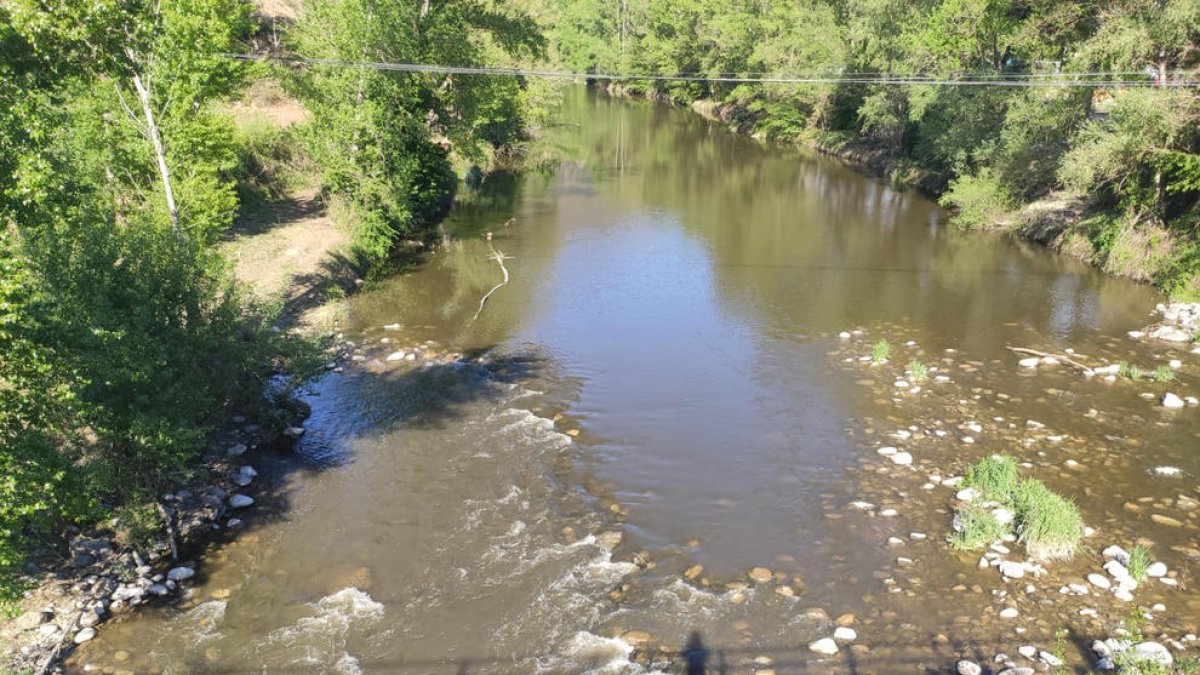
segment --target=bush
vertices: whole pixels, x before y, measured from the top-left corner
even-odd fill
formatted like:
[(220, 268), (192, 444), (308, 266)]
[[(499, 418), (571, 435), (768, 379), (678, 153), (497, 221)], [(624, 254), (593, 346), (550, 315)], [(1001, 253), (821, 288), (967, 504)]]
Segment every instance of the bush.
[(1018, 473), (1016, 460), (1010, 456), (1002, 455), (992, 455), (966, 470), (963, 486), (977, 488), (985, 498), (1006, 504), (1011, 504), (1017, 489), (1018, 481)]
[(1050, 490), (1038, 480), (1026, 479), (1018, 487), (1015, 495), (1016, 517), (1019, 524), (1019, 535), (1032, 559), (1039, 560), (1060, 560), (1071, 559), (1083, 540), (1083, 524), (1080, 514), (1073, 503)]
[(971, 229), (984, 229), (996, 227), (1004, 221), (1015, 207), (1015, 203), (992, 171), (985, 168), (974, 174), (963, 175), (951, 181), (948, 190), (939, 200), (942, 205), (956, 210), (955, 222), (961, 226)]
[(965, 509), (958, 514), (958, 523), (961, 529), (950, 536), (949, 543), (956, 550), (973, 550), (981, 548), (1001, 539), (1008, 532), (1008, 528), (1004, 525), (990, 512), (982, 508), (973, 506)]

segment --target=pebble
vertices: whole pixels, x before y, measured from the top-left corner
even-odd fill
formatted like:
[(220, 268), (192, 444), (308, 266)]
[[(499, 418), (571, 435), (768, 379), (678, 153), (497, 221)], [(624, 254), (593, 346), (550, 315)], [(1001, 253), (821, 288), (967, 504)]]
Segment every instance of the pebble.
[(1008, 578), (1015, 579), (1024, 578), (1026, 570), (1024, 564), (1013, 561), (1004, 561), (999, 564), (999, 569), (1002, 575)]
[(233, 508), (245, 508), (255, 504), (254, 499), (246, 495), (240, 494), (233, 494), (228, 499), (229, 505)]
[(1036, 658), (1038, 651), (1035, 646), (1029, 645), (1024, 645), (1018, 648), (1018, 653), (1019, 653), (1026, 658), (1031, 659)]
[(74, 642), (77, 644), (81, 644), (95, 638), (97, 634), (97, 630), (93, 627), (87, 627), (77, 632), (74, 638)]
[(891, 456), (891, 460), (898, 465), (911, 465), (913, 462), (913, 458), (911, 454), (907, 452), (898, 452)]
[(754, 567), (748, 574), (750, 579), (757, 583), (765, 583), (771, 581), (773, 575), (770, 569), (763, 567)]
[(828, 655), (832, 655), (838, 653), (839, 649), (837, 643), (831, 638), (823, 638), (809, 644), (808, 647), (810, 651), (821, 654)]
[(1053, 667), (1058, 667), (1063, 665), (1063, 660), (1051, 653), (1046, 651), (1041, 651), (1039, 655), (1040, 660), (1047, 665)]
[(1089, 573), (1087, 577), (1088, 582), (1097, 587), (1106, 590), (1111, 588), (1111, 583), (1108, 578), (1096, 573)]
[(1146, 575), (1157, 578), (1166, 576), (1168, 570), (1166, 565), (1161, 562), (1154, 562), (1146, 568)]
[(898, 511), (893, 508), (889, 508), (881, 510), (878, 514), (882, 517), (893, 517), (898, 515)]
[(970, 660), (959, 660), (956, 665), (956, 671), (957, 675), (982, 675), (982, 669), (980, 665)]
[(999, 617), (1008, 619), (1015, 618), (1019, 616), (1019, 612), (1016, 608), (1012, 607), (1007, 607), (999, 613)]
[(857, 639), (857, 633), (854, 629), (847, 627), (837, 627), (834, 632), (833, 637), (835, 640), (843, 642), (851, 642)]
[(1182, 471), (1178, 467), (1170, 466), (1160, 466), (1154, 468), (1153, 472), (1155, 475), (1167, 477), (1175, 477), (1181, 475)]
[(180, 566), (172, 569), (168, 572), (167, 577), (170, 580), (176, 582), (192, 578), (196, 574), (193, 568)]

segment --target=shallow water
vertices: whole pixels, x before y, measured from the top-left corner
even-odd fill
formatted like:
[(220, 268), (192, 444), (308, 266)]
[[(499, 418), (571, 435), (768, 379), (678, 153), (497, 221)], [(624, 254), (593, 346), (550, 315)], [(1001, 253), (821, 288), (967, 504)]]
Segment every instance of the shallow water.
[[(548, 171), (495, 179), (461, 205), (447, 226), (451, 240), (413, 271), (379, 284), (352, 300), (351, 352), (364, 357), (315, 385), (298, 459), (268, 459), (283, 488), (249, 513), (249, 534), (207, 555), (191, 601), (107, 624), (71, 663), (138, 672), (681, 672), (683, 645), (697, 631), (712, 665), (750, 673), (754, 659), (788, 670), (892, 672), (944, 668), (960, 655), (990, 656), (1029, 643), (1048, 650), (1055, 628), (1070, 627), (1074, 641), (1103, 637), (1136, 605), (1166, 604), (1151, 625), (1173, 637), (1196, 628), (1200, 605), (1188, 582), (1197, 558), (1196, 476), (1200, 474), (1200, 409), (1166, 412), (1140, 395), (1169, 385), (1086, 379), (1063, 366), (1021, 370), (1006, 345), (1074, 351), (1094, 364), (1130, 360), (1149, 368), (1172, 357), (1185, 360), (1171, 391), (1194, 394), (1200, 357), (1124, 336), (1149, 322), (1156, 293), (1018, 242), (955, 231), (937, 205), (826, 159), (761, 145), (678, 110), (570, 90), (551, 138), (566, 159)], [(1032, 593), (946, 547), (955, 490), (928, 481), (960, 473), (967, 463), (999, 450), (1019, 456), (1028, 474), (1075, 499), (1095, 534), (1076, 561), (1051, 565)], [(1135, 544), (1140, 536), (1182, 586), (1146, 585), (1131, 604), (1108, 597), (1059, 596), (1058, 587), (1100, 568), (1102, 547)], [(851, 612), (858, 639), (830, 658), (811, 653), (807, 643), (832, 634), (832, 618)], [(949, 378), (914, 391), (892, 384), (915, 357)], [(464, 358), (389, 362), (388, 353), (428, 340)], [(879, 338), (893, 344), (892, 363), (875, 368), (859, 360)], [(914, 467), (895, 466), (875, 451), (896, 444), (915, 455)], [(1180, 467), (1185, 475), (1168, 480), (1147, 473), (1158, 464)], [(495, 252), (503, 253), (512, 281), (480, 300), (502, 278)], [(755, 566), (769, 567), (775, 579), (755, 585), (746, 575)], [(1019, 620), (996, 617), (1007, 605), (1021, 608)], [(1154, 512), (1177, 519), (1178, 527), (1149, 519)]]

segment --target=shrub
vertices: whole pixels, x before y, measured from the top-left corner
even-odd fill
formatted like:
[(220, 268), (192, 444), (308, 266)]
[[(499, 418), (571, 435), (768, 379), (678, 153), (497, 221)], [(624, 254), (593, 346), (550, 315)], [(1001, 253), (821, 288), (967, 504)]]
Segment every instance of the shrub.
[(1020, 536), (1030, 557), (1036, 560), (1063, 560), (1072, 558), (1082, 541), (1083, 535), (1083, 525), (1081, 516), (1073, 503), (1050, 490), (1037, 479), (1026, 479), (1018, 486), (1015, 496), (1016, 516), (1020, 531)]
[(914, 382), (922, 382), (928, 379), (929, 368), (919, 360), (912, 360), (907, 367), (907, 373), (910, 380)]
[(1008, 504), (1012, 502), (1018, 486), (1018, 477), (1017, 462), (1013, 457), (1005, 455), (993, 455), (982, 460), (975, 465), (968, 468), (965, 474), (963, 484), (968, 487), (978, 488), (985, 498)]
[(1138, 581), (1143, 580), (1151, 563), (1148, 550), (1145, 546), (1137, 545), (1131, 549), (1127, 568), (1132, 578)]
[(890, 354), (890, 344), (885, 340), (881, 340), (873, 344), (871, 359), (872, 363), (878, 365), (888, 361)]
[(1130, 379), (1140, 379), (1142, 376), (1142, 371), (1138, 366), (1122, 361), (1119, 365), (1119, 374), (1123, 377)]
[(1151, 377), (1156, 382), (1163, 383), (1172, 381), (1175, 377), (1174, 373), (1170, 367), (1163, 365), (1159, 365), (1153, 372)]
[(972, 550), (984, 547), (1000, 539), (1008, 532), (1008, 528), (999, 521), (991, 512), (979, 507), (968, 507), (958, 514), (958, 521), (961, 531), (954, 532), (949, 539), (950, 545), (956, 550)]
[(949, 188), (939, 201), (942, 205), (956, 209), (955, 222), (961, 226), (971, 229), (981, 229), (997, 227), (1016, 205), (990, 170), (985, 169), (974, 175), (964, 175), (951, 181)]

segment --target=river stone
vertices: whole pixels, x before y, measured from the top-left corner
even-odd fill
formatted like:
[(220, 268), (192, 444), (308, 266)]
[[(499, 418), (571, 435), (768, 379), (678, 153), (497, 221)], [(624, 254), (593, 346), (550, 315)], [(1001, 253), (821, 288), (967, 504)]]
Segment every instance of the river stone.
[(1018, 366), (1026, 368), (1035, 368), (1039, 365), (1040, 359), (1037, 357), (1029, 357), (1018, 360)]
[(1015, 618), (1019, 616), (1019, 612), (1016, 608), (1012, 607), (1007, 607), (999, 613), (999, 617), (1008, 619)]
[(623, 536), (621, 532), (611, 531), (598, 534), (595, 538), (597, 544), (611, 552), (613, 551), (621, 544)]
[(813, 652), (826, 655), (832, 655), (838, 653), (839, 648), (836, 642), (830, 638), (823, 638), (809, 644), (808, 648)]
[(30, 611), (24, 613), (14, 620), (10, 625), (15, 631), (21, 631), (32, 630), (44, 623), (50, 620), (51, 616), (47, 612), (41, 611)]
[(254, 504), (254, 499), (246, 495), (240, 494), (234, 494), (229, 497), (228, 502), (231, 507), (236, 508), (245, 508)]
[(1185, 402), (1175, 394), (1168, 392), (1162, 396), (1161, 405), (1165, 408), (1170, 408), (1175, 409), (1185, 407)]
[(97, 634), (95, 627), (87, 627), (77, 632), (74, 638), (74, 642), (77, 644), (81, 644), (95, 638)]
[(1160, 466), (1154, 468), (1153, 471), (1155, 475), (1167, 477), (1174, 477), (1179, 476), (1182, 472), (1178, 467), (1168, 466)]
[(1111, 559), (1119, 561), (1123, 566), (1129, 561), (1130, 555), (1128, 552), (1119, 546), (1115, 545), (1111, 545), (1102, 551), (1102, 555), (1107, 559)]
[(847, 642), (851, 642), (857, 639), (857, 633), (854, 629), (847, 627), (837, 627), (834, 632), (833, 637), (836, 641)]
[(1173, 666), (1173, 657), (1166, 647), (1157, 642), (1147, 641), (1138, 644), (1134, 646), (1132, 651), (1135, 659), (1141, 661), (1152, 661), (1166, 667)]
[(756, 583), (765, 583), (771, 581), (773, 575), (770, 569), (763, 567), (754, 567), (748, 574), (749, 578)]
[(1034, 646), (1030, 645), (1024, 645), (1018, 648), (1018, 653), (1024, 657), (1030, 659), (1036, 658), (1038, 650)]
[(1146, 572), (1147, 576), (1156, 578), (1163, 577), (1167, 574), (1168, 569), (1164, 562), (1155, 562), (1147, 567)]
[(1150, 331), (1149, 336), (1152, 339), (1171, 342), (1184, 343), (1190, 343), (1193, 337), (1185, 331), (1173, 326), (1160, 326)]
[(650, 636), (647, 632), (634, 630), (636, 631), (629, 631), (621, 635), (621, 639), (627, 643), (632, 647), (636, 649), (641, 648), (650, 642)]
[(1008, 578), (1015, 579), (1024, 578), (1026, 570), (1024, 564), (1013, 561), (1004, 561), (999, 564), (999, 569), (1002, 575)]
[(1093, 585), (1101, 589), (1107, 590), (1111, 588), (1111, 583), (1107, 577), (1097, 573), (1091, 573), (1087, 575), (1087, 580)]
[(404, 351), (397, 351), (390, 354), (386, 357), (386, 361), (389, 362), (401, 361), (405, 358), (406, 354)]
[(286, 427), (283, 432), (283, 436), (293, 439), (297, 439), (304, 435), (306, 431), (305, 427)]
[(973, 661), (963, 659), (957, 662), (956, 667), (956, 671), (957, 675), (982, 675), (982, 667)]
[(913, 457), (910, 453), (901, 451), (891, 456), (891, 460), (896, 464), (901, 465), (911, 465), (913, 461)]
[(1000, 672), (999, 675), (1035, 675), (1035, 671), (1033, 668), (1025, 667), (1011, 667), (1013, 668), (1008, 668)]
[(1047, 665), (1053, 667), (1058, 667), (1063, 665), (1063, 661), (1058, 656), (1046, 651), (1041, 651), (1039, 655), (1040, 660)]
[(226, 452), (227, 456), (232, 457), (240, 456), (246, 453), (248, 449), (246, 445), (239, 443), (229, 447)]
[(192, 578), (196, 574), (193, 568), (182, 566), (171, 569), (166, 576), (170, 580), (176, 582)]
[(689, 580), (693, 580), (700, 576), (703, 571), (703, 566), (698, 564), (687, 569), (684, 573), (684, 577)]

